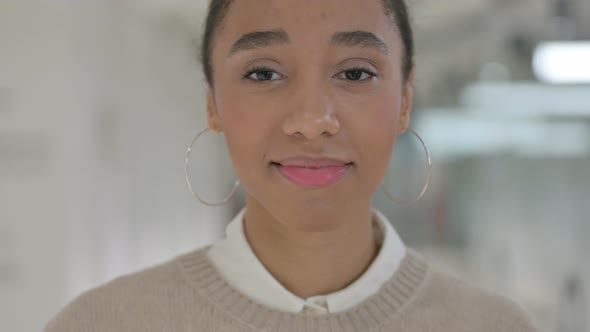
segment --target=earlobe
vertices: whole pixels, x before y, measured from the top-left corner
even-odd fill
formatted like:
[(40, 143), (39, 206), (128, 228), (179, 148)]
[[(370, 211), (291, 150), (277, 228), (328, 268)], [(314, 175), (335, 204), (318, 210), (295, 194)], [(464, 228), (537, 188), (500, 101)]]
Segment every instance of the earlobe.
[(208, 125), (209, 129), (214, 131), (218, 133), (222, 132), (222, 129), (215, 101), (212, 89), (210, 88), (207, 93), (207, 105), (208, 121)]

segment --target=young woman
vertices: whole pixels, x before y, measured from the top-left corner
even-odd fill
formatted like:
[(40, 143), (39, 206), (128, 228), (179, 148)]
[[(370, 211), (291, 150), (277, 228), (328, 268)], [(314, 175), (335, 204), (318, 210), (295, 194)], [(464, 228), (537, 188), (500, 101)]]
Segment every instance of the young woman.
[(236, 173), (247, 195), (247, 205), (228, 226), (226, 239), (177, 257), (165, 263), (109, 282), (78, 297), (47, 325), (46, 331), (127, 331), (412, 331), (463, 332), (537, 331), (525, 312), (509, 299), (486, 292), (432, 268), (422, 256), (410, 248), (406, 248), (385, 216), (371, 206), (371, 200), (384, 178), (397, 136), (409, 130), (414, 72), (413, 59), (413, 38), (404, 0), (213, 0), (210, 5), (202, 49), (202, 60), (209, 89), (207, 103), (210, 130), (224, 134)]

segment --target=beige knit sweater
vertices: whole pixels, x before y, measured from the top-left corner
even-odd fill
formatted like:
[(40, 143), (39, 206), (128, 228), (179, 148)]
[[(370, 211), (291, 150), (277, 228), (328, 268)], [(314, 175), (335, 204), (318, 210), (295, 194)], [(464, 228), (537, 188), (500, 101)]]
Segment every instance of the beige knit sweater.
[(145, 270), (118, 278), (104, 285), (86, 292), (75, 299), (47, 324), (45, 332), (149, 332), (162, 331), (177, 332), (290, 331), (322, 331), (345, 332), (353, 331), (440, 332), (519, 332), (538, 331), (522, 308), (507, 298), (492, 294), (463, 282), (432, 268), (422, 256), (410, 248), (395, 275), (381, 287), (380, 291), (354, 307), (344, 312), (323, 314), (283, 312), (262, 306), (232, 288), (223, 278), (207, 258), (207, 246)]

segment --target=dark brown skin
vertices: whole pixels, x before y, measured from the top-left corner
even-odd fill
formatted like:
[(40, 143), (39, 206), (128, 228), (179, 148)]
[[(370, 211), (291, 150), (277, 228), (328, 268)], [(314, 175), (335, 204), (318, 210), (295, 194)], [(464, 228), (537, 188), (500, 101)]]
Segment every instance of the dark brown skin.
[[(397, 136), (408, 129), (412, 107), (413, 72), (405, 82), (402, 73), (403, 46), (396, 28), (384, 11), (382, 0), (236, 0), (233, 4), (214, 40), (212, 58), (214, 86), (209, 88), (208, 101), (209, 128), (224, 133), (236, 172), (247, 194), (246, 235), (254, 251), (265, 267), (283, 286), (301, 298), (330, 293), (346, 287), (364, 272), (378, 252), (371, 225), (371, 198), (383, 181)], [(332, 186), (321, 188), (304, 188), (287, 181), (270, 162), (300, 155), (337, 158), (353, 162), (353, 167), (345, 177)], [(265, 46), (229, 54), (233, 44), (245, 33), (280, 30), (286, 33), (289, 42), (275, 42)], [(351, 45), (330, 43), (335, 32), (365, 31), (371, 33), (385, 43), (387, 51), (365, 44)], [(349, 75), (356, 66), (377, 73), (376, 78), (364, 72), (359, 76)], [(254, 67), (265, 67), (262, 73), (242, 76)]]

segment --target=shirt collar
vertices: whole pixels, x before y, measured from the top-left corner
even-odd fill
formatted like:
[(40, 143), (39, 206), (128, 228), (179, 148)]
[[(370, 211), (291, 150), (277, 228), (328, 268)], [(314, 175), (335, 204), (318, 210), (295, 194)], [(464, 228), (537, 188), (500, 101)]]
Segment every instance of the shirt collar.
[(330, 312), (343, 311), (361, 302), (378, 291), (381, 286), (394, 275), (406, 253), (406, 248), (401, 239), (389, 221), (380, 211), (373, 209), (374, 225), (379, 231), (382, 241), (380, 251), (367, 270), (356, 280), (344, 289), (329, 294), (313, 296), (303, 300), (282, 286), (270, 273), (259, 260), (249, 245), (244, 232), (243, 222), (246, 209), (244, 207), (226, 227), (226, 238), (213, 244), (208, 252), (208, 256), (211, 261), (231, 286), (261, 304), (277, 309), (292, 312), (300, 312), (305, 306), (316, 307), (321, 310), (325, 305)]

